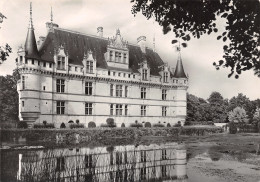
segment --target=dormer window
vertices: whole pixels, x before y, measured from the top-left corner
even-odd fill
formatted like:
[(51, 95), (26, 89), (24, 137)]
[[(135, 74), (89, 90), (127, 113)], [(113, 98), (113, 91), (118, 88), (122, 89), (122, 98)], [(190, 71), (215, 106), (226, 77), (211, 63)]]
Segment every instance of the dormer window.
[(91, 61), (87, 60), (86, 65), (86, 72), (89, 73), (93, 73), (93, 61)]
[(166, 83), (168, 82), (168, 72), (164, 72), (163, 75), (163, 82)]
[(124, 53), (123, 63), (126, 63), (127, 55)]
[(57, 67), (58, 70), (65, 70), (65, 57), (61, 56), (58, 56)]
[(147, 69), (143, 69), (142, 72), (142, 80), (149, 80), (147, 79), (148, 71)]
[(113, 59), (113, 51), (110, 51), (110, 61), (114, 60)]

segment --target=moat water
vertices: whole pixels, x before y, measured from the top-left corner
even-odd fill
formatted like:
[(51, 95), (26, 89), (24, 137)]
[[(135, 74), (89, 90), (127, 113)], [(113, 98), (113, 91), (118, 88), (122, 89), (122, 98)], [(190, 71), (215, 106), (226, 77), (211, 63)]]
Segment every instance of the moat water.
[[(111, 146), (84, 147), (58, 148), (49, 149), (41, 148), (23, 148), (8, 150), (1, 150), (1, 181), (6, 182), (13, 182), (17, 181), (26, 182), (43, 182), (47, 181), (68, 182), (113, 182), (156, 181), (193, 182), (220, 181), (233, 181), (232, 174), (235, 175), (236, 170), (240, 170), (243, 174), (256, 177), (252, 179), (258, 179), (257, 174), (260, 174), (260, 166), (253, 165), (242, 163), (238, 160), (233, 159), (227, 155), (217, 153), (208, 149), (200, 152), (187, 149), (187, 147), (184, 143), (170, 142), (162, 144), (137, 145)], [(238, 181), (251, 181), (242, 175), (240, 180), (238, 176), (233, 176)], [(226, 180), (221, 178), (222, 175), (232, 175)]]

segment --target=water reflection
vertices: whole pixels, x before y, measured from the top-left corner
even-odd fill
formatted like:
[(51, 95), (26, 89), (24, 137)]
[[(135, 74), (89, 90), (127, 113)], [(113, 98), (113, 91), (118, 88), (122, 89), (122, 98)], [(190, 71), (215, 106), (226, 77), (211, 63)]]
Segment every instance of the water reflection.
[[(147, 146), (140, 145), (138, 146), (131, 145), (125, 146), (115, 146), (90, 148), (86, 147), (70, 149), (62, 149), (42, 150), (28, 151), (16, 153), (13, 153), (14, 157), (18, 155), (16, 162), (17, 167), (15, 167), (12, 175), (16, 178), (17, 181), (57, 181), (61, 182), (74, 181), (80, 182), (83, 181), (94, 182), (113, 181), (117, 182), (150, 181), (187, 181), (187, 174), (186, 169), (187, 165), (186, 158), (186, 151), (183, 146), (181, 146), (176, 143), (167, 143), (169, 144), (159, 145), (154, 144)], [(7, 180), (11, 173), (3, 173)], [(8, 163), (6, 160), (4, 163)]]

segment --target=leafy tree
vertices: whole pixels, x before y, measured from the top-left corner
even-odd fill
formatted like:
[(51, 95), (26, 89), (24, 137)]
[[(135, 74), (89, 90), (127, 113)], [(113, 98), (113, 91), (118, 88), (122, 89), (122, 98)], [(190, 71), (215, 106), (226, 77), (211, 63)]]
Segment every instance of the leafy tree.
[(11, 75), (8, 75), (4, 76), (0, 76), (0, 116), (1, 126), (5, 125), (6, 124), (10, 124), (15, 125), (18, 120), (18, 108), (19, 104), (18, 99), (18, 94), (17, 90), (16, 85), (17, 84), (15, 76)]
[(260, 122), (260, 108), (257, 108), (254, 114), (253, 119), (254, 122)]
[[(4, 63), (2, 62), (6, 60), (10, 53), (12, 53), (12, 48), (7, 44), (4, 46), (0, 46), (0, 64)], [(4, 22), (3, 21), (3, 19), (7, 19), (6, 18), (0, 11), (0, 23)]]
[[(210, 34), (218, 31), (216, 23), (219, 18), (223, 18), (226, 22), (225, 31), (218, 36), (217, 39), (226, 42), (223, 48), (224, 53), (223, 60), (219, 60), (218, 63), (213, 64), (217, 70), (221, 67), (230, 68), (230, 73), (227, 77), (231, 77), (235, 72), (235, 77), (238, 78), (242, 71), (253, 69), (260, 78), (260, 52), (258, 48), (260, 40), (260, 0), (254, 0), (247, 1), (243, 0), (194, 0), (190, 1), (182, 0), (166, 0), (162, 1), (156, 0), (131, 0), (133, 4), (132, 8), (132, 12), (135, 16), (140, 11), (148, 19), (152, 17), (163, 27), (163, 31), (166, 35), (171, 29), (175, 34), (176, 38), (182, 39), (184, 41), (189, 41), (193, 37), (198, 39), (204, 34)], [(177, 40), (173, 40), (172, 43), (177, 43)]]
[(239, 107), (235, 107), (237, 108), (233, 109), (233, 111), (230, 111), (228, 115), (229, 115), (229, 121), (236, 123), (241, 123), (239, 124), (246, 123), (248, 121), (247, 117), (246, 112), (243, 108)]

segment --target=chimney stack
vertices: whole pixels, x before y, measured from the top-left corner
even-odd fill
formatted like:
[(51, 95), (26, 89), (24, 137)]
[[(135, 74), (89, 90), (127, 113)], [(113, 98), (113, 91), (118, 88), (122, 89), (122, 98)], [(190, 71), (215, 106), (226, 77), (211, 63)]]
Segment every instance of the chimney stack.
[(97, 36), (102, 37), (103, 37), (103, 27), (98, 27), (97, 30)]
[(145, 53), (146, 51), (145, 52), (146, 48), (146, 36), (141, 36), (137, 38), (137, 42), (140, 47), (142, 52)]

